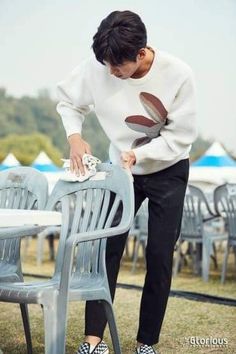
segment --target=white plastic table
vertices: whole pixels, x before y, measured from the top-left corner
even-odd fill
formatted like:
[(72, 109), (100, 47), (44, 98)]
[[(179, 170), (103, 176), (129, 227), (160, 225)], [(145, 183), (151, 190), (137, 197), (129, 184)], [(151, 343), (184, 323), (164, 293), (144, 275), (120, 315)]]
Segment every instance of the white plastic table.
[(36, 229), (40, 231), (45, 227), (55, 225), (59, 226), (62, 222), (62, 216), (60, 212), (53, 211), (39, 210), (32, 210), (10, 209), (0, 209), (0, 238), (6, 238), (9, 232), (9, 237), (15, 234), (27, 235), (27, 232)]
[(40, 226), (44, 226), (61, 225), (61, 213), (56, 211), (36, 210), (32, 210), (10, 209), (0, 209), (0, 227), (8, 227), (27, 226), (31, 226), (35, 225)]

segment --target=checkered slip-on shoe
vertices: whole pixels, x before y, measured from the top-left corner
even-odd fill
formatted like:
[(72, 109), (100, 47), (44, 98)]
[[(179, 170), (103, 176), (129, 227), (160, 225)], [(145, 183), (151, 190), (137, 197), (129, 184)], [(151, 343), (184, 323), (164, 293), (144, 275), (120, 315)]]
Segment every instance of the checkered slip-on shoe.
[(93, 349), (94, 350), (90, 353), (90, 344), (86, 342), (85, 342), (80, 345), (76, 354), (104, 354), (109, 354), (109, 350), (107, 344), (103, 341), (102, 341), (97, 344), (97, 346)]
[(146, 345), (142, 345), (138, 348), (136, 348), (135, 354), (159, 354), (152, 348), (154, 347)]

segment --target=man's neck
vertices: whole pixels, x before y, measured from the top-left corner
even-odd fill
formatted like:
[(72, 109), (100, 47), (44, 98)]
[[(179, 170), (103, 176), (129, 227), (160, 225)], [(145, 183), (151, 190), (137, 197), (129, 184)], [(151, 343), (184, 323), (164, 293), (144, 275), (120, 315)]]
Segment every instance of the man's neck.
[(140, 65), (140, 66), (137, 71), (133, 74), (132, 78), (140, 78), (146, 75), (150, 69), (154, 60), (155, 54), (154, 50), (150, 47), (146, 47), (145, 49), (146, 55), (143, 61)]

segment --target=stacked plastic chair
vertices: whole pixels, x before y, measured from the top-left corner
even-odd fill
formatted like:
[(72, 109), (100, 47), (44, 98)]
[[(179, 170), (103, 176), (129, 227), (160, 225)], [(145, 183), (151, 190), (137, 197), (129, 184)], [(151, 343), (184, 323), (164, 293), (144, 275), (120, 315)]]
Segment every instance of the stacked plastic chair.
[(225, 184), (216, 188), (214, 192), (214, 198), (215, 208), (218, 214), (222, 216), (225, 222), (225, 226), (227, 233), (227, 244), (225, 250), (221, 279), (221, 282), (224, 283), (226, 274), (228, 256), (231, 247), (233, 248), (235, 259), (236, 264), (236, 184)]
[(184, 203), (182, 223), (179, 244), (177, 251), (174, 273), (175, 276), (179, 267), (181, 251), (181, 242), (186, 241), (190, 244), (197, 244), (201, 246), (202, 250), (202, 256), (200, 253), (197, 257), (195, 267), (199, 266), (198, 264), (200, 260), (203, 281), (208, 281), (209, 277), (210, 261), (212, 253), (214, 253), (214, 243), (217, 241), (222, 241), (226, 238), (225, 234), (216, 233), (211, 226), (212, 221), (218, 216), (212, 212), (205, 196), (201, 189), (191, 185), (188, 185)]
[[(48, 185), (46, 177), (38, 171), (30, 167), (16, 167), (0, 172), (0, 208), (17, 209), (44, 209), (47, 201), (48, 193)], [(7, 282), (10, 284), (14, 282), (23, 282), (23, 277), (21, 268), (20, 251), (20, 241), (22, 236), (36, 234), (42, 229), (38, 227), (27, 228), (21, 227), (23, 228), (4, 228), (0, 229), (0, 284)], [(19, 302), (23, 321), (27, 345), (28, 354), (32, 353), (32, 346), (27, 305), (27, 304)]]

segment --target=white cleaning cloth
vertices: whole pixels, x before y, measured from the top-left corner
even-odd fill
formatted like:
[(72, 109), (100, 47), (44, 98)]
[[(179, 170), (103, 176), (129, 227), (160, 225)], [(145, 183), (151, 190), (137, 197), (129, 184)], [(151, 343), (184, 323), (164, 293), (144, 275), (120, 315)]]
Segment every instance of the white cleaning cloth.
[(62, 174), (60, 178), (62, 180), (70, 182), (78, 182), (76, 181), (82, 182), (90, 178), (95, 175), (96, 175), (96, 165), (102, 162), (97, 158), (89, 154), (84, 154), (82, 158), (82, 162), (84, 166), (85, 173), (84, 175), (80, 174), (78, 177), (74, 172), (71, 172), (70, 167), (70, 160), (68, 159), (62, 159), (63, 163), (64, 161), (63, 167), (65, 170)]

